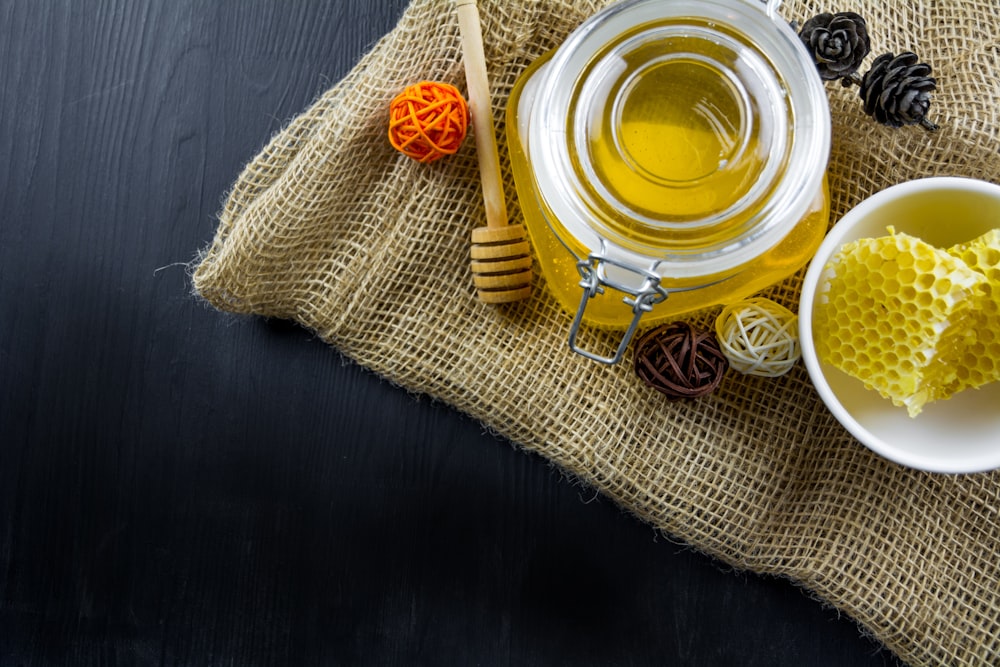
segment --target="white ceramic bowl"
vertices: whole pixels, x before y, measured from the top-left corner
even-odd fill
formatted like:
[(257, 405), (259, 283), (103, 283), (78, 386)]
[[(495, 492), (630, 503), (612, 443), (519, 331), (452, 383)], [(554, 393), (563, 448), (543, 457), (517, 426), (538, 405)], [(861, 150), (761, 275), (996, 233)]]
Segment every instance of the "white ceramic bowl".
[(902, 465), (933, 472), (966, 473), (986, 471), (1000, 467), (1000, 381), (960, 392), (948, 400), (929, 403), (915, 419), (874, 391), (866, 389), (860, 381), (817, 359), (812, 330), (813, 310), (818, 282), (824, 266), (843, 244), (860, 238), (884, 236), (888, 225), (942, 248), (966, 241), (1000, 225), (1000, 185), (965, 178), (933, 177), (904, 183), (885, 189), (859, 204), (834, 225), (814, 257), (805, 276), (799, 310), (799, 329), (803, 359), (810, 377), (826, 406), (847, 430), (871, 450)]

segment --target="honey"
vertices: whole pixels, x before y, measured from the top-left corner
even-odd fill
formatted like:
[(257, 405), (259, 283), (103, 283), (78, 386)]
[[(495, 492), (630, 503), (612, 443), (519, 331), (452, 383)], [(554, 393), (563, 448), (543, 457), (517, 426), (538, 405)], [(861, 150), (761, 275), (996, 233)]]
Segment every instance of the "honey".
[[(829, 200), (825, 183), (812, 206), (793, 231), (768, 253), (741, 268), (738, 287), (727, 272), (686, 279), (667, 279), (662, 282), (676, 289), (663, 304), (659, 304), (656, 311), (645, 316), (643, 323), (652, 325), (715, 305), (732, 303), (772, 285), (779, 280), (792, 274), (807, 263), (822, 240), (829, 223)], [(579, 258), (587, 258), (587, 250), (578, 242), (561, 240), (538, 223), (528, 225), (534, 251), (543, 267), (547, 288), (567, 312), (573, 313), (580, 303), (580, 275), (578, 267)], [(621, 304), (626, 292), (609, 288), (605, 294), (588, 305), (587, 323), (604, 328), (620, 329), (629, 325), (632, 313)], [(524, 211), (525, 220), (538, 216), (538, 212)]]
[[(787, 23), (750, 0), (630, 0), (611, 6), (589, 20), (557, 50), (529, 66), (513, 89), (507, 109), (508, 146), (523, 215), (549, 289), (568, 312), (576, 314), (569, 341), (576, 351), (601, 361), (616, 362), (639, 321), (651, 325), (711, 305), (733, 302), (785, 278), (805, 264), (818, 247), (828, 225), (829, 203), (824, 174), (829, 148), (829, 113), (823, 88), (812, 61)], [(580, 323), (627, 330), (617, 355), (605, 358), (576, 349), (573, 336)]]

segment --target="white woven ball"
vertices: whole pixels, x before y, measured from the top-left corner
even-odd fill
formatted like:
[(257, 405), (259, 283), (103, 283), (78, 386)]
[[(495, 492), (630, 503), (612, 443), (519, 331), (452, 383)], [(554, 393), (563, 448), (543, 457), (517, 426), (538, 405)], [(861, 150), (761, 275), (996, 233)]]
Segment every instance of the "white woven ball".
[(788, 372), (800, 358), (800, 350), (797, 332), (797, 316), (786, 308), (771, 300), (759, 297), (749, 299), (726, 306), (716, 320), (715, 327), (719, 344), (731, 367), (742, 373), (766, 377), (778, 377)]

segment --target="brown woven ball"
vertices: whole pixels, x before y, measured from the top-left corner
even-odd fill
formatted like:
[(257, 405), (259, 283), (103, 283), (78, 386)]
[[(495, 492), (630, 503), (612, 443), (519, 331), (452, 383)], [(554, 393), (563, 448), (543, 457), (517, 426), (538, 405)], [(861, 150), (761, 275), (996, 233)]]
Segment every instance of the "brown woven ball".
[(655, 328), (641, 337), (636, 344), (634, 352), (635, 372), (646, 384), (667, 396), (671, 400), (699, 397), (712, 392), (718, 387), (729, 364), (713, 334), (707, 331), (697, 330), (685, 322), (675, 322)]

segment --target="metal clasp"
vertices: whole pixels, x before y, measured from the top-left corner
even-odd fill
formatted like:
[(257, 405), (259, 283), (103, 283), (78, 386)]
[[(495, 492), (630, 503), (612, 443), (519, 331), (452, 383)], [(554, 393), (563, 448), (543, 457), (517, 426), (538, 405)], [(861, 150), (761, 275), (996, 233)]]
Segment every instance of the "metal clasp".
[[(614, 364), (621, 360), (636, 330), (643, 314), (652, 310), (653, 306), (665, 300), (669, 294), (668, 290), (660, 285), (660, 275), (649, 269), (643, 269), (618, 261), (599, 253), (591, 253), (587, 259), (579, 261), (576, 266), (582, 278), (579, 284), (583, 291), (581, 301), (569, 333), (569, 345), (573, 351), (589, 359), (606, 364)], [(605, 292), (605, 285), (629, 295), (623, 299), (624, 304), (632, 308), (633, 318), (613, 356), (605, 357), (583, 349), (575, 343), (585, 311), (590, 299)], [(640, 276), (643, 280), (637, 289), (610, 279), (605, 269), (608, 265), (629, 271)]]

